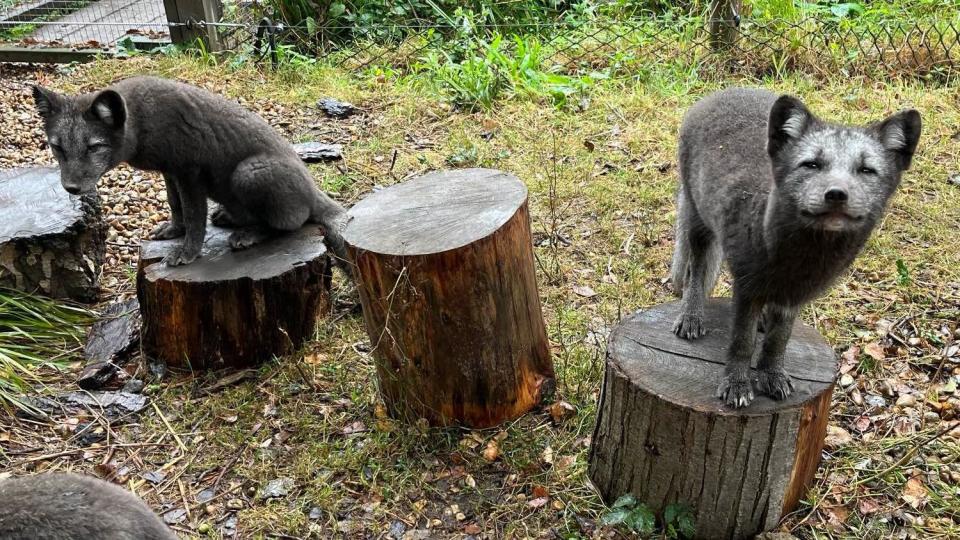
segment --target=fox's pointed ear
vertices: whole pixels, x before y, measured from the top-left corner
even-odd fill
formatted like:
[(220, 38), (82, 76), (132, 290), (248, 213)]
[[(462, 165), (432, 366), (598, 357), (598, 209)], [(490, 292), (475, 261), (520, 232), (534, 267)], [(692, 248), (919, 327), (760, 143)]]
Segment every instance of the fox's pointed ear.
[(767, 148), (769, 156), (775, 156), (789, 143), (794, 140), (799, 139), (814, 121), (814, 116), (798, 98), (788, 95), (782, 95), (776, 100), (771, 109), (768, 122), (768, 139)]
[(121, 95), (113, 90), (104, 90), (95, 97), (87, 113), (93, 118), (100, 121), (110, 127), (116, 129), (122, 128), (126, 120), (127, 114), (125, 103)]
[(35, 85), (31, 88), (36, 107), (41, 117), (45, 119), (50, 117), (57, 113), (60, 109), (62, 104), (62, 96), (39, 85)]
[(898, 160), (898, 166), (903, 170), (907, 170), (910, 166), (917, 147), (921, 131), (921, 118), (918, 111), (911, 109), (901, 111), (880, 122), (873, 127), (878, 138), (886, 150), (895, 154)]

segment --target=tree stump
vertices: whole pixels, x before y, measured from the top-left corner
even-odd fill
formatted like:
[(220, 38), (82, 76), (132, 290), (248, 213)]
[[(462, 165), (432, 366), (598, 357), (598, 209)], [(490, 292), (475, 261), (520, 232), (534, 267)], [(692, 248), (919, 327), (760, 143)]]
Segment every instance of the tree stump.
[(739, 410), (728, 409), (714, 396), (723, 373), (732, 309), (728, 299), (711, 299), (704, 314), (709, 333), (696, 341), (685, 341), (672, 334), (672, 326), (680, 310), (679, 302), (662, 305), (631, 315), (615, 328), (609, 338), (605, 374), (589, 461), (590, 477), (608, 503), (629, 492), (658, 513), (673, 502), (688, 506), (696, 517), (696, 538), (711, 539), (747, 538), (773, 527), (796, 506), (815, 474), (823, 447), (837, 364), (833, 350), (812, 327), (797, 322), (785, 356), (785, 368), (793, 377), (796, 392), (787, 399), (779, 402), (759, 394), (750, 406)]
[(322, 227), (309, 225), (295, 232), (275, 237), (246, 250), (232, 251), (227, 240), (232, 231), (209, 225), (200, 258), (189, 265), (170, 267), (160, 260), (182, 240), (144, 241), (141, 247), (137, 287), (143, 326), (141, 341), (146, 355), (165, 361), (170, 367), (197, 369), (252, 366), (293, 351), (314, 334), (318, 314), (328, 312), (331, 266), (323, 240)]
[(381, 394), (391, 415), (409, 420), (423, 417), (436, 426), (458, 423), (474, 427), (489, 427), (517, 417), (536, 405), (554, 386), (554, 373), (537, 288), (525, 185), (512, 175), (485, 168), (432, 173), (376, 192), (353, 207), (343, 235), (352, 259), (367, 331), (371, 340)]
[(25, 168), (0, 172), (0, 286), (28, 292), (37, 292), (51, 297), (71, 299), (84, 302), (94, 302), (98, 299), (100, 273), (104, 261), (106, 228), (101, 218), (100, 208), (96, 196), (81, 197), (69, 194), (61, 187), (59, 170), (55, 168)]

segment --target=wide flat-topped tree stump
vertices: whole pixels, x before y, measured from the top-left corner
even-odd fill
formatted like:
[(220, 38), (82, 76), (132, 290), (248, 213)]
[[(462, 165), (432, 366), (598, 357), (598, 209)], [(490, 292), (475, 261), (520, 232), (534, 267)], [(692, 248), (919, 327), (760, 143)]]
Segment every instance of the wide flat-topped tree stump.
[(137, 287), (143, 326), (141, 341), (145, 352), (173, 367), (197, 369), (252, 366), (293, 351), (314, 333), (318, 314), (328, 312), (331, 266), (323, 240), (323, 230), (319, 226), (309, 225), (293, 233), (281, 235), (242, 251), (232, 251), (227, 240), (232, 231), (208, 225), (208, 231), (200, 258), (189, 265), (169, 267), (161, 259), (182, 240), (144, 241), (141, 250)]
[(456, 423), (485, 428), (519, 416), (533, 407), (554, 384), (554, 373), (537, 289), (525, 185), (512, 175), (489, 169), (468, 169), (434, 173), (376, 192), (353, 207), (343, 236), (355, 265), (353, 270), (360, 294), (366, 327), (372, 343), (381, 393), (391, 414), (406, 419), (424, 418), (437, 425)]
[(711, 299), (704, 315), (709, 334), (692, 342), (675, 337), (671, 329), (680, 309), (679, 302), (662, 305), (629, 316), (614, 329), (609, 338), (605, 374), (589, 462), (589, 476), (609, 504), (628, 492), (658, 512), (674, 502), (689, 506), (696, 518), (696, 538), (711, 539), (750, 538), (777, 525), (782, 516), (793, 510), (813, 479), (821, 457), (837, 363), (833, 350), (812, 327), (797, 322), (786, 351), (785, 368), (793, 377), (796, 392), (782, 402), (760, 394), (748, 407), (737, 410), (727, 408), (715, 395), (724, 369), (725, 351), (729, 343), (732, 308), (728, 299)]
[(83, 197), (68, 194), (61, 185), (59, 169), (54, 168), (26, 168), (0, 171), (0, 286), (28, 292), (38, 292), (51, 297), (71, 299), (86, 302), (94, 302), (98, 298), (100, 273), (104, 261), (106, 228), (101, 218), (100, 208), (95, 195)]

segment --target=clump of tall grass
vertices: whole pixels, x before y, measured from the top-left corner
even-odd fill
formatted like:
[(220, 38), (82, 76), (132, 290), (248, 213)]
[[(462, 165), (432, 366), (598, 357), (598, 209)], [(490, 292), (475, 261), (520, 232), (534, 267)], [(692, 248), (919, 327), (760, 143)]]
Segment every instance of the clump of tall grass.
[(30, 408), (22, 399), (23, 395), (44, 382), (44, 376), (63, 369), (67, 363), (78, 358), (85, 329), (92, 322), (94, 314), (85, 308), (42, 297), (0, 288), (0, 405), (8, 409), (12, 406), (22, 408)]

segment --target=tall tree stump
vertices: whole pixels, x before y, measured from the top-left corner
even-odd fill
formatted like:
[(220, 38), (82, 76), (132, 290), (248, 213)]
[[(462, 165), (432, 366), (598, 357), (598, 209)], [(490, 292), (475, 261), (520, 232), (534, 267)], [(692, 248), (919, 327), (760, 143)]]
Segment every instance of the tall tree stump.
[(208, 231), (200, 258), (188, 265), (169, 267), (161, 259), (182, 240), (144, 241), (141, 247), (137, 287), (143, 326), (141, 340), (146, 355), (165, 361), (170, 367), (197, 369), (252, 366), (293, 351), (314, 334), (318, 314), (328, 312), (331, 266), (323, 240), (322, 228), (311, 224), (295, 232), (275, 237), (246, 250), (232, 251), (227, 240), (232, 231), (208, 225)]
[(27, 292), (38, 292), (51, 297), (71, 299), (84, 302), (93, 302), (98, 299), (100, 273), (104, 261), (106, 227), (102, 220), (97, 196), (81, 197), (69, 194), (61, 187), (59, 170), (55, 168), (25, 168), (0, 172), (0, 287), (16, 289)]
[(390, 413), (405, 420), (424, 418), (436, 425), (458, 423), (475, 427), (492, 426), (521, 415), (539, 402), (554, 385), (554, 373), (536, 284), (526, 187), (512, 175), (489, 169), (470, 169), (433, 173), (374, 193), (351, 209), (344, 238), (355, 264), (353, 271), (359, 289), (366, 327), (372, 343), (380, 391)]
[(798, 321), (786, 351), (785, 366), (795, 382), (795, 392), (783, 402), (759, 394), (750, 406), (739, 410), (727, 409), (715, 395), (723, 373), (732, 309), (729, 299), (710, 299), (704, 315), (709, 334), (695, 341), (681, 340), (671, 330), (680, 309), (678, 301), (628, 316), (610, 335), (598, 416), (589, 461), (589, 475), (606, 501), (611, 502), (628, 492), (657, 512), (676, 502), (691, 508), (696, 518), (696, 538), (711, 539), (747, 538), (777, 525), (781, 517), (794, 509), (815, 475), (824, 442), (831, 395), (837, 366), (835, 354), (814, 329)]

